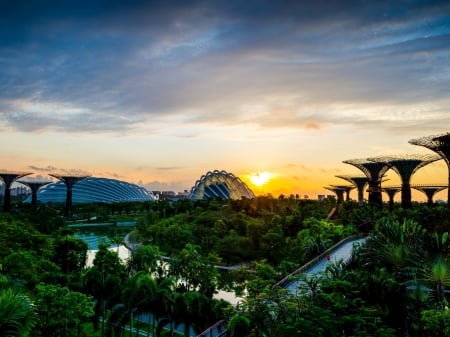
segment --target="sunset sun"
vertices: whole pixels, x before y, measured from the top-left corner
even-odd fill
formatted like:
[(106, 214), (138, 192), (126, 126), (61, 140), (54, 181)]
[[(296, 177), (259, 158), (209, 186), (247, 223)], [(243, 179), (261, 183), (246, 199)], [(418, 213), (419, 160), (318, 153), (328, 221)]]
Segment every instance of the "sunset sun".
[(270, 179), (272, 175), (268, 172), (262, 172), (258, 173), (253, 173), (249, 175), (249, 178), (253, 185), (258, 186), (258, 187), (263, 185), (267, 183)]

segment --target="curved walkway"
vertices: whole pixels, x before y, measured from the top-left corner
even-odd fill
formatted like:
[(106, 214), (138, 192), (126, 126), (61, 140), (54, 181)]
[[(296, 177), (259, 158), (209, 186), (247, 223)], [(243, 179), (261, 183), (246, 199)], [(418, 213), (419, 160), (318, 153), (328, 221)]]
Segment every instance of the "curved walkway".
[[(305, 273), (310, 276), (319, 274), (323, 272), (330, 261), (338, 261), (342, 260), (346, 264), (350, 262), (352, 255), (352, 251), (354, 246), (365, 242), (366, 237), (355, 236), (344, 239), (327, 250), (322, 254), (318, 256), (284, 278), (272, 286), (280, 286), (286, 289), (290, 292), (296, 294), (300, 283), (302, 282), (298, 276)], [(226, 335), (225, 321), (221, 320), (197, 336), (221, 337)]]
[(297, 276), (293, 281), (293, 276), (301, 274), (306, 274), (309, 276), (317, 275), (321, 273), (325, 270), (327, 265), (331, 262), (343, 261), (346, 264), (350, 263), (353, 247), (366, 241), (366, 237), (352, 237), (344, 240), (335, 245), (319, 256), (286, 277), (274, 285), (280, 285), (292, 293), (296, 293), (300, 283), (301, 282)]

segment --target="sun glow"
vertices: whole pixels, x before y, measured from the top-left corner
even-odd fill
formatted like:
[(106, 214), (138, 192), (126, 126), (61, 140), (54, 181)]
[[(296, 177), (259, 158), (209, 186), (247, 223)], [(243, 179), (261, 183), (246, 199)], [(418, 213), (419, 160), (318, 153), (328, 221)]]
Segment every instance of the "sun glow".
[(271, 179), (272, 175), (270, 172), (268, 172), (264, 171), (266, 172), (254, 173), (253, 173), (249, 175), (249, 179), (253, 185), (258, 186), (258, 187), (263, 185), (265, 184)]

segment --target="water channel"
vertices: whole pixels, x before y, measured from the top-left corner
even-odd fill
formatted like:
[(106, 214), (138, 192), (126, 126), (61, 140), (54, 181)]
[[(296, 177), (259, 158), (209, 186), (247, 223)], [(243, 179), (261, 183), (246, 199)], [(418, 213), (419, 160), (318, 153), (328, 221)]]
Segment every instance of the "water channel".
[[(74, 235), (84, 241), (88, 244), (88, 256), (86, 266), (92, 266), (96, 254), (98, 250), (99, 245), (103, 243), (109, 246), (109, 249), (116, 252), (121, 260), (125, 263), (131, 257), (131, 251), (123, 244), (125, 236), (131, 231), (135, 224), (127, 223), (124, 225), (118, 223), (114, 225), (104, 224), (85, 224), (81, 226), (71, 226), (74, 230), (75, 234)], [(222, 290), (218, 290), (214, 297), (217, 299), (222, 299), (234, 305), (235, 305), (244, 299), (238, 296), (232, 291)]]

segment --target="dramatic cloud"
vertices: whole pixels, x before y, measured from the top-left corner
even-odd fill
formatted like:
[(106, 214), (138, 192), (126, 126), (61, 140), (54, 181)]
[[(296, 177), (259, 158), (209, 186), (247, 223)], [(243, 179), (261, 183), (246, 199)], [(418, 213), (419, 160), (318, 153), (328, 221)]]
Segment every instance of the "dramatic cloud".
[(29, 132), (52, 130), (59, 132), (103, 132), (128, 133), (168, 125), (175, 118), (186, 124), (253, 125), (263, 128), (292, 128), (318, 130), (327, 125), (377, 123), (382, 127), (412, 127), (418, 123), (431, 129), (448, 121), (450, 74), (450, 22), (447, 16), (450, 6), (446, 1), (410, 3), (343, 1), (296, 2), (288, 1), (192, 1), (164, 2), (142, 1), (95, 1), (83, 3), (54, 1), (19, 1), (0, 4), (0, 20), (3, 28), (0, 34), (0, 127)]

